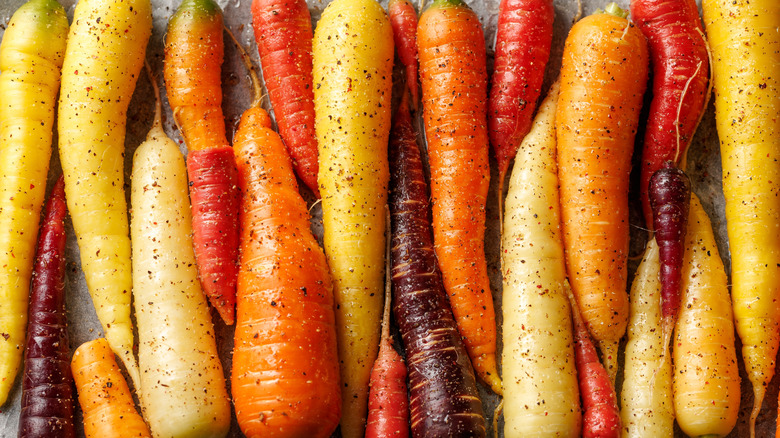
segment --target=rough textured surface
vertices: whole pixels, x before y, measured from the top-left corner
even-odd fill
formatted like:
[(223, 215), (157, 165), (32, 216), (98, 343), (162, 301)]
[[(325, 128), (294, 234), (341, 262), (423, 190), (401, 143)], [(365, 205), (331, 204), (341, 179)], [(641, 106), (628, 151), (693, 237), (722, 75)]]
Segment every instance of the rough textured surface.
[[(691, 179), (692, 189), (700, 198), (705, 210), (710, 216), (720, 252), (728, 272), (730, 267), (721, 179), (720, 157), (712, 102), (710, 104), (689, 150), (687, 171)], [(82, 343), (97, 337), (101, 332), (78, 261), (78, 250), (71, 225), (68, 219), (67, 279), (66, 283), (71, 352)], [(226, 42), (223, 70), (224, 110), (230, 140), (242, 111), (248, 107), (252, 93), (238, 54), (232, 44)], [(129, 187), (132, 156), (135, 149), (144, 139), (152, 121), (153, 95), (148, 79), (143, 75), (139, 81), (129, 109), (125, 161), (126, 183)], [(501, 284), (498, 246), (500, 242), (497, 204), (495, 195), (497, 176), (495, 161), (491, 159), (491, 184), (488, 200), (486, 250), (499, 327), (499, 352), (501, 328)], [(577, 14), (577, 0), (555, 0), (555, 17), (552, 48), (542, 96), (558, 74), (564, 42), (573, 17)], [(257, 66), (258, 56), (251, 27), (250, 0), (217, 0), (224, 11), (226, 24), (248, 50)], [(154, 29), (146, 54), (157, 77), (158, 83), (162, 83), (163, 39), (167, 21), (178, 5), (178, 0), (153, 0)], [(629, 284), (639, 263), (646, 237), (638, 194), (640, 153), (635, 152), (631, 183), (631, 255)], [(483, 24), (488, 52), (488, 70), (492, 72), (492, 52), (499, 0), (466, 0), (478, 13)], [(15, 437), (17, 432), (22, 380), (18, 379), (6, 406), (0, 407), (0, 437)], [(770, 385), (761, 413), (758, 418), (757, 436), (774, 437), (779, 379), (777, 375)], [(739, 364), (742, 381), (742, 402), (737, 426), (729, 437), (748, 437), (747, 421), (752, 404), (752, 393), (740, 358)], [(221, 322), (217, 314), (212, 310), (221, 357), (227, 375), (232, 357), (233, 331)], [(0, 37), (12, 14), (25, 0), (0, 0)], [(174, 125), (167, 102), (163, 96), (165, 131), (187, 152)], [(498, 398), (483, 386), (479, 385), (489, 425)], [(583, 0), (583, 14), (589, 14), (607, 5), (607, 0)], [(328, 0), (308, 0), (313, 20), (318, 19)], [(319, 204), (313, 208), (313, 230), (318, 237), (322, 235)], [(61, 166), (55, 150), (51, 164), (50, 187)], [(75, 0), (60, 0), (72, 20)], [(242, 437), (234, 418), (230, 437)], [(301, 189), (310, 206), (314, 198), (306, 189)], [(395, 83), (401, 83), (402, 72), (396, 67)], [(630, 0), (617, 0), (620, 7), (627, 8)], [(640, 123), (639, 142), (644, 136), (644, 128)], [(642, 117), (646, 120), (648, 95)], [(81, 418), (79, 412), (75, 420), (80, 424)], [(269, 108), (267, 98), (262, 105)], [(677, 427), (677, 436), (684, 437)], [(413, 1), (419, 8), (419, 1)]]

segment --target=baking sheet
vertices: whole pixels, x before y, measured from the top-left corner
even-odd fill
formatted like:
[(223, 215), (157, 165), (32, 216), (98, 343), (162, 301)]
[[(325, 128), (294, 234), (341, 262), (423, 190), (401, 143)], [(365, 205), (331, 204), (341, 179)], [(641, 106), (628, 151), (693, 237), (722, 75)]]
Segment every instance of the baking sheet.
[[(688, 157), (688, 170), (694, 192), (698, 194), (705, 209), (711, 217), (720, 252), (729, 271), (728, 246), (726, 236), (723, 195), (721, 188), (721, 170), (717, 136), (714, 124), (714, 112), (711, 103), (691, 146)], [(79, 255), (72, 227), (68, 221), (67, 277), (66, 283), (69, 329), (71, 352), (83, 342), (103, 335), (94, 311), (79, 264)], [(223, 70), (224, 110), (230, 136), (237, 125), (241, 112), (247, 108), (252, 98), (252, 92), (242, 62), (231, 42), (226, 38)], [(182, 152), (187, 154), (182, 139), (173, 123), (170, 110), (165, 100), (162, 79), (163, 41), (168, 20), (178, 6), (179, 0), (153, 0), (154, 29), (147, 50), (147, 55), (159, 84), (163, 87), (164, 126), (166, 131), (180, 146)], [(142, 74), (129, 107), (125, 163), (126, 185), (129, 189), (132, 157), (136, 147), (143, 141), (151, 124), (154, 98), (148, 78)], [(494, 160), (491, 153), (492, 178), (488, 206), (488, 223), (486, 237), (486, 249), (499, 327), (499, 347), (500, 351), (501, 283), (498, 247), (500, 241), (496, 200), (497, 180)], [(249, 51), (255, 63), (259, 65), (258, 57), (251, 26), (250, 0), (217, 0), (224, 12), (226, 25)], [(552, 53), (545, 77), (545, 89), (557, 77), (565, 38), (578, 9), (577, 0), (554, 0), (556, 14)], [(632, 237), (631, 254), (638, 257), (630, 263), (631, 275), (638, 265), (646, 234), (637, 195), (639, 152), (634, 155), (634, 171), (632, 175), (631, 227)], [(495, 33), (499, 0), (465, 0), (479, 15), (484, 26), (489, 58), (488, 67), (492, 70), (492, 49)], [(17, 377), (17, 382), (5, 406), (0, 407), (0, 437), (16, 437), (21, 395), (20, 381)], [(771, 383), (758, 420), (757, 437), (774, 437), (775, 416), (779, 381), (777, 377)], [(730, 437), (748, 437), (747, 422), (752, 404), (752, 393), (741, 358), (739, 362), (742, 381), (742, 401), (738, 423)], [(222, 323), (216, 312), (211, 311), (226, 377), (230, 371), (233, 330)], [(26, 0), (0, 0), (0, 37), (12, 14)], [(480, 392), (490, 425), (498, 398), (480, 384)], [(583, 13), (587, 15), (606, 6), (607, 0), (583, 0)], [(310, 11), (315, 23), (329, 0), (308, 0)], [(322, 236), (321, 211), (318, 204), (312, 210), (312, 226), (318, 236)], [(61, 171), (56, 144), (52, 158), (49, 187)], [(72, 20), (76, 0), (60, 0)], [(234, 416), (229, 437), (242, 437)], [(306, 200), (312, 205), (313, 197), (304, 189)], [(619, 5), (627, 9), (629, 0), (618, 0)], [(642, 125), (637, 139), (644, 137)], [(263, 103), (265, 108), (270, 108), (267, 99)], [(76, 419), (80, 429), (80, 412)], [(678, 428), (676, 434), (683, 437)]]

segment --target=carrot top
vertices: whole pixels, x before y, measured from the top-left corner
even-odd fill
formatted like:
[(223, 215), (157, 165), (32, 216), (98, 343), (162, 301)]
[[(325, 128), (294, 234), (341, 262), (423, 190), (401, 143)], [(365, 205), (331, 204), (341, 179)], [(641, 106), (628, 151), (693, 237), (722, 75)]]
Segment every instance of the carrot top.
[(434, 8), (455, 7), (469, 7), (461, 0), (436, 0), (431, 4), (430, 8)]
[(222, 14), (221, 10), (218, 4), (213, 0), (183, 0), (176, 12), (171, 19), (171, 23), (186, 14), (195, 17), (211, 17)]
[(629, 14), (628, 11), (621, 8), (614, 2), (610, 2), (607, 6), (604, 11), (597, 11), (597, 13), (604, 13), (613, 15), (622, 18), (627, 19)]

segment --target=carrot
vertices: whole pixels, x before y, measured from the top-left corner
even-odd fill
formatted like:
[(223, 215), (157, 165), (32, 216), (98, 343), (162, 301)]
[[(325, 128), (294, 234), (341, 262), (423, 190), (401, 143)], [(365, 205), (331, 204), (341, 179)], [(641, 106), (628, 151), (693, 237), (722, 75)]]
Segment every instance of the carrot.
[(322, 200), (324, 234), (323, 243), (334, 285), (339, 356), (341, 362), (342, 404), (341, 433), (346, 438), (363, 437), (366, 418), (368, 386), (371, 366), (378, 352), (384, 279), (385, 215), (389, 174), (387, 159), (387, 148), (390, 126), (393, 50), (392, 29), (385, 11), (375, 0), (335, 0), (326, 7), (316, 28), (313, 44), (314, 85), (316, 124), (320, 162), (318, 179)]
[(662, 333), (661, 290), (659, 248), (654, 238), (647, 244), (641, 264), (638, 268), (631, 287), (630, 300), (630, 315), (627, 332), (628, 338), (625, 349), (624, 376), (621, 395), (621, 418), (624, 438), (663, 437), (673, 437), (674, 415), (674, 407), (672, 397), (671, 361), (664, 357), (668, 348)]
[(709, 63), (706, 44), (697, 6), (695, 0), (631, 0), (631, 14), (637, 26), (646, 37), (653, 67), (653, 95), (645, 134), (640, 181), (640, 194), (647, 227), (653, 229), (653, 215), (650, 199), (649, 185), (653, 174), (662, 168), (667, 161), (672, 161), (675, 166), (684, 166), (686, 153), (708, 101)]
[(590, 335), (581, 315), (575, 298), (569, 288), (568, 294), (571, 304), (574, 324), (575, 352), (575, 360), (577, 369), (579, 388), (582, 400), (583, 417), (582, 421), (583, 426), (582, 437), (587, 438), (600, 438), (619, 437), (621, 433), (621, 422), (616, 393), (612, 381), (605, 367), (600, 363)]
[(684, 251), (684, 241), (690, 202), (690, 182), (685, 172), (675, 167), (669, 160), (664, 166), (656, 172), (650, 180), (649, 192), (650, 202), (654, 218), (655, 239), (659, 247), (661, 291), (662, 329), (665, 350), (669, 343), (676, 321), (680, 304), (680, 283), (682, 274), (681, 270)]
[(694, 437), (722, 437), (728, 435), (736, 423), (740, 405), (740, 381), (736, 356), (732, 310), (728, 292), (726, 274), (720, 258), (710, 222), (697, 197), (692, 194), (688, 227), (685, 239), (686, 251), (683, 264), (681, 308), (676, 327), (673, 352), (674, 376), (673, 387), (675, 411), (678, 425), (686, 435)]
[(192, 232), (185, 163), (178, 146), (163, 132), (158, 89), (150, 72), (157, 99), (154, 121), (145, 141), (137, 148), (133, 158), (131, 194), (131, 229), (135, 316), (137, 321), (139, 344), (138, 355), (141, 374), (140, 398), (146, 419), (155, 436), (168, 437), (203, 436), (218, 437), (227, 435), (230, 425), (230, 405), (206, 298), (201, 289), (191, 239)]
[(484, 251), (485, 205), (489, 182), (488, 141), (486, 122), (486, 90), (487, 86), (486, 57), (483, 32), (477, 16), (462, 0), (437, 0), (422, 14), (418, 28), (418, 43), (423, 101), (423, 117), (428, 146), (433, 206), (433, 227), (436, 255), (440, 264), (444, 282), (460, 332), (463, 337), (477, 375), (499, 395), (502, 391), (496, 364), (496, 337), (495, 316)]
[(82, 267), (93, 303), (107, 339), (113, 350), (122, 360), (134, 384), (138, 387), (139, 375), (133, 351), (134, 338), (132, 322), (130, 318), (132, 289), (129, 229), (124, 184), (124, 146), (127, 109), (144, 59), (145, 49), (152, 30), (151, 5), (149, 0), (80, 0), (76, 7), (65, 53), (58, 116), (59, 150), (63, 171), (68, 205), (79, 247)]
[(503, 189), (506, 172), (522, 141), (531, 128), (532, 117), (540, 95), (546, 65), (549, 58), (553, 32), (554, 10), (552, 0), (501, 0), (496, 35), (494, 69), (488, 104), (488, 125), (490, 140), (497, 158), (499, 177), (499, 186)]
[(503, 309), (503, 343), (502, 366), (504, 381), (504, 436), (508, 438), (531, 436), (580, 436), (581, 422), (577, 374), (573, 358), (574, 354), (570, 304), (567, 297), (564, 252), (560, 229), (555, 134), (555, 117), (559, 86), (557, 82), (551, 88), (518, 152), (510, 179), (502, 237)]
[(223, 17), (219, 6), (212, 0), (183, 0), (176, 12), (170, 19), (166, 36), (164, 73), (169, 103), (188, 149), (187, 165), (192, 203), (193, 240), (197, 264), (203, 290), (226, 324), (231, 325), (234, 321), (235, 294), (238, 250), (238, 198), (237, 179), (232, 150), (226, 139), (224, 118), (222, 110), (221, 67), (223, 56)]
[(775, 372), (777, 351), (780, 344), (780, 221), (780, 120), (776, 115), (780, 102), (780, 77), (777, 67), (780, 63), (780, 35), (776, 32), (780, 18), (780, 3), (773, 0), (707, 0), (702, 2), (705, 24), (712, 53), (712, 64), (715, 95), (716, 124), (720, 141), (728, 237), (732, 261), (731, 267), (732, 297), (736, 327), (742, 343), (742, 355), (749, 380), (753, 386), (754, 400), (750, 429), (752, 437), (755, 421), (760, 411), (765, 391)]
[(246, 55), (245, 60), (253, 78), (255, 101), (243, 114), (234, 140), (235, 156), (242, 196), (240, 213), (241, 245), (237, 300), (237, 316), (231, 381), (236, 412), (241, 430), (249, 437), (329, 437), (338, 425), (341, 406), (333, 292), (325, 256), (311, 232), (307, 205), (299, 194), (290, 157), (279, 135), (271, 129), (271, 118), (260, 106), (260, 85)]
[(151, 437), (148, 427), (136, 410), (127, 384), (118, 367), (108, 343), (103, 337), (82, 344), (75, 352), (71, 362), (71, 368), (83, 415), (84, 431), (86, 438), (108, 438)]
[(30, 300), (30, 314), (27, 341), (19, 431), (19, 438), (48, 437), (55, 436), (65, 438), (75, 437), (73, 396), (70, 366), (64, 287), (66, 234), (64, 223), (66, 212), (64, 182), (61, 176), (57, 181), (49, 198), (39, 239)]
[[(409, 416), (406, 380), (407, 376), (407, 369), (401, 357), (393, 347), (389, 330), (391, 301), (390, 262), (389, 249), (386, 253), (386, 274), (388, 278), (385, 293), (385, 299), (381, 339), (378, 356), (373, 366), (370, 379), (370, 388), (368, 402), (368, 412), (365, 438), (376, 438), (395, 437), (404, 438), (409, 436)], [(400, 106), (408, 108), (405, 96)]]
[(628, 187), (632, 152), (647, 78), (648, 60), (645, 39), (635, 26), (621, 16), (625, 13), (613, 3), (607, 9), (608, 13), (598, 13), (582, 19), (573, 26), (566, 41), (562, 62), (561, 89), (556, 118), (561, 205), (567, 272), (583, 318), (590, 332), (599, 344), (605, 366), (613, 380), (617, 371), (617, 346), (627, 326), (629, 306), (626, 292), (629, 233), (628, 224)]
[(429, 215), (430, 210), (421, 157), (405, 96), (394, 119), (389, 151), (392, 165), (390, 202), (392, 235), (392, 280), (395, 293), (394, 314), (404, 343), (408, 364), (412, 435), (416, 437), (437, 436), (463, 436), (484, 437), (486, 426), (483, 408), (476, 386), (476, 379), (464, 344), (458, 332), (456, 323), (449, 305), (433, 249), (433, 239)]
[(393, 34), (394, 44), (399, 58), (404, 66), (407, 86), (411, 93), (412, 107), (416, 110), (418, 106), (419, 98), (418, 73), (418, 62), (417, 41), (416, 36), (418, 24), (418, 18), (417, 13), (412, 4), (409, 0), (390, 0), (388, 6), (389, 17), (393, 30)]
[(0, 107), (0, 267), (0, 294), (3, 298), (0, 304), (0, 407), (4, 404), (14, 383), (22, 357), (24, 342), (30, 280), (41, 208), (43, 204), (51, 151), (55, 101), (60, 83), (60, 75), (68, 27), (67, 17), (63, 8), (56, 0), (32, 0), (20, 7), (8, 23), (0, 47), (0, 94), (3, 98)]
[(318, 167), (318, 149), (315, 131), (315, 122), (312, 68), (312, 24), (306, 0), (254, 0), (252, 4), (253, 26), (269, 96), (273, 107), (281, 136), (287, 146), (296, 172), (301, 179), (318, 198), (320, 197), (317, 181)]

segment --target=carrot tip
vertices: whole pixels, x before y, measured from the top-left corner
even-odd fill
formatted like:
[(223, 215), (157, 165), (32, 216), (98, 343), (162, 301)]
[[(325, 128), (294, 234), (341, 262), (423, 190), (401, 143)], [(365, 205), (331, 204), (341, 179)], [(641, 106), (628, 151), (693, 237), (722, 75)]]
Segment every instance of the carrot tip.
[(599, 347), (602, 354), (602, 360), (604, 367), (608, 374), (614, 388), (616, 380), (617, 368), (617, 364), (619, 341), (604, 340), (599, 342)]

